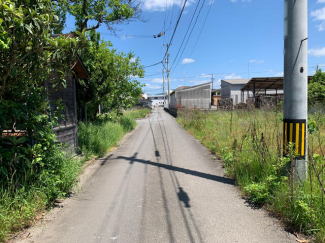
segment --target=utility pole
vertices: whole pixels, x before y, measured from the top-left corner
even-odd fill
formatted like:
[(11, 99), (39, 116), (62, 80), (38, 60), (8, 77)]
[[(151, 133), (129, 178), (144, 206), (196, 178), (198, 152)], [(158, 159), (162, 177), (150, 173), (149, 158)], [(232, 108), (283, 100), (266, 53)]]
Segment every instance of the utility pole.
[(163, 88), (164, 102), (164, 108), (165, 106), (166, 100), (165, 97), (166, 99), (165, 91), (165, 87), (164, 74), (164, 69), (162, 69), (163, 83)]
[(212, 74), (212, 92), (213, 90), (213, 82), (214, 84), (213, 72)]
[[(307, 58), (308, 20), (307, 0), (285, 0), (285, 18), (284, 55), (284, 84), (283, 137), (283, 142), (284, 156), (294, 157), (294, 164), (290, 166), (294, 171), (291, 170), (296, 179), (303, 181), (307, 180), (307, 175), (308, 167), (307, 163), (308, 157), (307, 151), (308, 147), (307, 138), (307, 108), (308, 62)], [(292, 148), (290, 153), (290, 143), (294, 144), (293, 150)]]
[(166, 44), (167, 48), (167, 56), (166, 54), (167, 58), (166, 60), (167, 64), (167, 71), (168, 87), (168, 109), (170, 109), (170, 80), (169, 76), (170, 72), (169, 67), (169, 48), (170, 44)]

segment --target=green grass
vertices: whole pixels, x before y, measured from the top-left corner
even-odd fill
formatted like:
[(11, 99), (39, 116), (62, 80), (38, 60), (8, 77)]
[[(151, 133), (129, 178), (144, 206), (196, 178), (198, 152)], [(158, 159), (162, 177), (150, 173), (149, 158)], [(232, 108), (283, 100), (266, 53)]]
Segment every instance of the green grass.
[[(266, 205), (272, 212), (280, 217), (294, 230), (314, 237), (316, 242), (325, 242), (325, 215), (323, 197), (321, 186), (316, 177), (313, 168), (309, 163), (309, 176), (308, 181), (301, 185), (295, 183), (285, 171), (291, 159), (281, 158), (282, 150), (282, 113), (259, 110), (246, 111), (237, 110), (235, 111), (219, 111), (206, 114), (199, 111), (181, 111), (177, 121), (214, 153), (223, 159), (226, 173), (230, 177), (235, 179), (243, 194), (250, 197), (250, 200), (259, 205)], [(312, 115), (310, 119), (315, 121), (318, 132), (309, 135), (309, 141), (310, 153), (314, 155), (316, 171), (322, 177), (321, 171), (325, 167), (324, 160), (324, 154), (320, 155), (321, 151), (325, 151), (324, 145), (325, 141), (325, 115)]]
[[(51, 207), (55, 199), (63, 197), (72, 190), (77, 178), (81, 171), (82, 166), (89, 156), (85, 156), (80, 159), (72, 156), (68, 156), (58, 148), (56, 151), (52, 151), (52, 155), (47, 160), (47, 164), (41, 166), (45, 167), (31, 180), (27, 180), (18, 187), (8, 180), (6, 184), (0, 184), (0, 242), (5, 242), (9, 235), (30, 226), (38, 215)], [(89, 155), (104, 156), (111, 147), (117, 145), (118, 141), (128, 132), (136, 127), (135, 118), (145, 117), (151, 111), (147, 109), (125, 112), (124, 116), (117, 119), (107, 116), (101, 117), (95, 122), (84, 123), (80, 122), (78, 129), (79, 143), (81, 151), (85, 155)], [(2, 164), (2, 159), (0, 156), (0, 169)]]
[(54, 172), (47, 170), (45, 170), (40, 174), (38, 179), (31, 182), (26, 182), (26, 185), (19, 188), (15, 188), (9, 184), (9, 187), (4, 188), (0, 188), (0, 242), (5, 242), (10, 234), (21, 230), (32, 225), (34, 219), (39, 214), (50, 208), (55, 199), (64, 197), (71, 189), (76, 182), (76, 177), (79, 175), (81, 166), (83, 164), (84, 160), (69, 156), (62, 153), (56, 159), (61, 160), (62, 164), (61, 169)]
[(116, 146), (119, 140), (127, 133), (135, 128), (136, 124), (135, 119), (139, 118), (143, 118), (147, 116), (151, 111), (148, 109), (140, 109), (142, 110), (125, 111), (121, 117), (116, 117), (115, 114), (107, 114), (102, 116), (95, 122), (89, 122), (87, 123), (79, 122), (78, 133), (79, 146), (82, 154), (89, 155), (95, 155), (99, 157), (103, 157), (112, 146)]
[(140, 109), (138, 110), (126, 111), (124, 112), (124, 116), (126, 116), (130, 117), (134, 119), (144, 118), (145, 117), (152, 112), (151, 111), (150, 109)]

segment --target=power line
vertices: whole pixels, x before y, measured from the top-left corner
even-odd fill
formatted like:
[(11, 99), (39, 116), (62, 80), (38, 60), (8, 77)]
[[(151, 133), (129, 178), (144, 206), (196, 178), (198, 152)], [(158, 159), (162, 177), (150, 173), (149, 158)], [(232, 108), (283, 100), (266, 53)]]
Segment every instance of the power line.
[[(184, 48), (183, 49), (183, 50), (176, 64), (175, 68), (176, 70), (177, 65), (178, 65), (181, 58), (184, 52), (189, 41), (191, 36), (196, 24), (200, 14), (205, 2), (205, 0), (203, 0), (203, 2), (198, 14), (194, 24), (191, 31), (186, 43)], [(173, 64), (172, 66), (171, 70), (173, 68)]]
[(211, 9), (212, 4), (210, 4), (210, 6), (208, 10), (208, 12), (205, 19), (200, 31), (199, 35), (193, 49), (192, 50), (191, 55), (190, 53), (190, 57), (191, 57), (193, 53), (195, 48), (196, 48), (196, 46), (199, 40), (204, 27), (209, 14)]
[(201, 0), (199, 0), (197, 4), (194, 12), (192, 16), (191, 20), (189, 24), (186, 32), (184, 36), (183, 40), (177, 53), (173, 63), (172, 66), (172, 68), (174, 64), (177, 59), (178, 56), (180, 51), (182, 48), (183, 44), (185, 40), (189, 30), (190, 30), (191, 25), (197, 10)]
[(145, 68), (146, 68), (154, 66), (162, 63), (162, 61), (159, 62), (148, 66), (142, 67)]
[[(213, 74), (201, 74), (203, 75), (199, 75), (191, 76), (182, 77), (172, 78), (175, 79), (180, 79), (195, 78), (205, 77), (209, 77)], [(247, 74), (247, 72), (242, 72), (240, 73), (234, 72), (230, 73), (212, 73), (215, 75), (229, 75), (235, 73), (236, 75), (239, 74)], [(258, 72), (250, 72), (253, 73), (265, 73), (270, 71), (260, 71)], [(274, 72), (280, 72), (284, 70), (282, 70), (274, 70)]]
[(147, 75), (142, 78), (151, 77), (149, 76), (154, 76), (161, 75), (161, 73), (155, 73), (157, 74)]
[[(172, 43), (172, 41), (174, 37), (176, 31), (180, 20), (186, 4), (187, 0), (185, 0), (181, 11), (176, 24), (173, 34), (169, 43), (170, 46)], [(164, 60), (167, 54), (167, 51), (166, 51), (164, 56), (162, 60)]]

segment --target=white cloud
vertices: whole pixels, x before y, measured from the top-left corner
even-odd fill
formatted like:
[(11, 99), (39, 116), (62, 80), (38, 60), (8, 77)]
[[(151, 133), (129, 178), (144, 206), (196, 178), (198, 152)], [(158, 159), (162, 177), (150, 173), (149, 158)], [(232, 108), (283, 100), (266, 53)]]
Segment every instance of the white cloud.
[(325, 3), (325, 0), (318, 0), (317, 3)]
[(314, 17), (314, 20), (325, 20), (325, 6), (324, 8), (318, 9), (314, 11), (311, 12), (311, 16)]
[(317, 28), (318, 26), (318, 30), (321, 31), (325, 30), (325, 21), (319, 25), (316, 25)]
[(241, 79), (242, 77), (238, 75), (235, 74), (237, 73), (233, 73), (229, 75), (224, 77), (224, 79)]
[[(321, 31), (325, 30), (325, 7), (324, 7), (320, 9), (318, 9), (316, 10), (311, 12), (311, 16), (314, 17), (314, 21), (322, 21), (322, 23), (318, 25), (315, 26), (318, 27), (318, 30)], [(319, 0), (318, 3), (325, 3), (325, 0)]]
[(133, 36), (132, 35), (128, 35), (122, 34), (120, 37), (121, 40), (124, 40), (129, 38), (133, 38)]
[(199, 76), (200, 77), (204, 78), (207, 77), (212, 77), (211, 74), (204, 74), (204, 73)]
[(263, 60), (258, 60), (260, 61), (255, 60), (251, 60), (248, 62), (253, 63), (259, 63), (257, 64), (262, 63), (265, 61)]
[(161, 85), (151, 85), (150, 83), (146, 83), (145, 86), (144, 90), (145, 89), (158, 89), (162, 88)]
[[(152, 11), (162, 11), (160, 12), (166, 11), (166, 4), (167, 6), (167, 10), (173, 6), (174, 5), (179, 6), (177, 7), (182, 7), (183, 1), (184, 0), (143, 0), (142, 5), (143, 3), (143, 10)], [(195, 0), (188, 0), (186, 4), (186, 6), (190, 6), (191, 4), (195, 2)]]
[(134, 57), (130, 59), (130, 62), (133, 63), (136, 61), (136, 58)]
[(214, 4), (214, 0), (209, 0), (208, 5), (210, 5)]
[(325, 56), (325, 47), (324, 47), (320, 49), (314, 48), (308, 50), (308, 54), (314, 56), (320, 57)]
[(161, 78), (155, 78), (150, 81), (153, 83), (163, 83), (163, 79)]
[(133, 76), (135, 75), (131, 75), (128, 77), (133, 78), (139, 78), (139, 76), (137, 75)]
[[(146, 81), (150, 81), (152, 83), (158, 83), (163, 84), (163, 78), (152, 78), (154, 79), (149, 79)], [(171, 82), (181, 81), (180, 82), (185, 80), (181, 79), (170, 79), (170, 83)], [(165, 79), (165, 84), (167, 84), (167, 79)]]
[(194, 61), (196, 60), (189, 58), (185, 58), (182, 60), (182, 64), (187, 64), (196, 62)]
[(190, 80), (189, 83), (192, 83), (194, 85), (198, 85), (206, 83), (211, 82), (210, 78), (209, 80)]
[(278, 72), (280, 73), (275, 73), (274, 76), (277, 77), (283, 77), (284, 76), (284, 72)]
[(312, 76), (317, 72), (314, 70), (309, 70), (308, 73), (308, 75)]

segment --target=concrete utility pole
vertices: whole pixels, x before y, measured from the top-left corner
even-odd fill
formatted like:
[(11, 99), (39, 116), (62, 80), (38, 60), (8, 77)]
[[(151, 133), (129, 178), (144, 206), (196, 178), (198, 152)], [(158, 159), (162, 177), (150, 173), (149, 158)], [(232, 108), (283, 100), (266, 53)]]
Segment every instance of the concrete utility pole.
[(166, 100), (165, 97), (166, 99), (165, 90), (165, 86), (164, 82), (165, 84), (164, 77), (164, 69), (162, 69), (163, 84), (163, 88), (164, 102), (164, 108), (165, 106)]
[(283, 142), (284, 156), (289, 156), (289, 143), (295, 144), (293, 150), (296, 161), (294, 165), (293, 164), (295, 178), (304, 181), (307, 179), (307, 158), (307, 110), (308, 65), (307, 60), (308, 19), (307, 0), (285, 0), (285, 17), (284, 52), (284, 109), (283, 114), (284, 118), (283, 129)]
[(213, 81), (214, 83), (213, 72), (212, 74), (212, 92), (213, 90)]
[(167, 64), (167, 71), (168, 87), (168, 110), (170, 107), (170, 85), (169, 72), (170, 74), (169, 65), (169, 46), (171, 45), (167, 44), (166, 43), (167, 49), (167, 53), (166, 57), (167, 56), (166, 60)]

